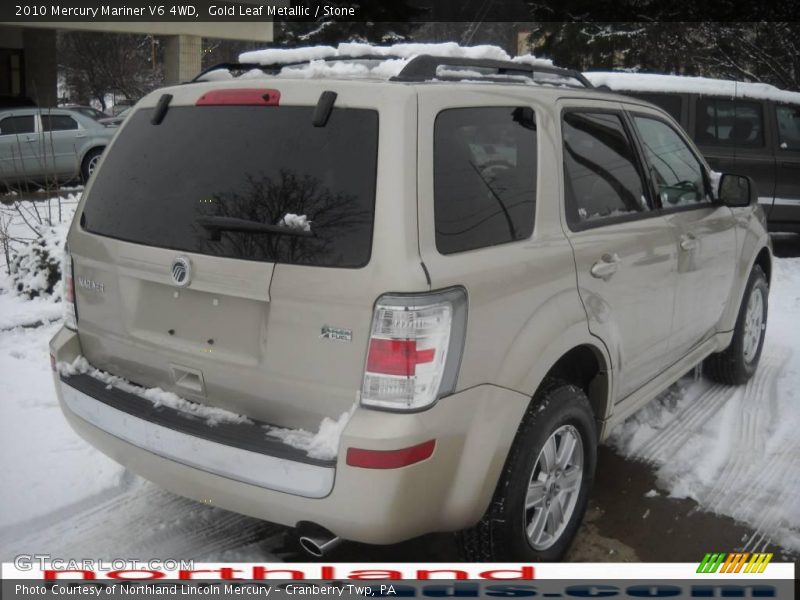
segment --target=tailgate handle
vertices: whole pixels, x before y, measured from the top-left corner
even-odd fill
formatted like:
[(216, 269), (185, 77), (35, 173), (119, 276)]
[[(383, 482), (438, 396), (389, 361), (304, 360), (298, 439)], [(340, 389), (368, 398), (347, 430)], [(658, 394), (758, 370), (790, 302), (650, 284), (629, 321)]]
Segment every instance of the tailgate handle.
[(201, 371), (177, 365), (172, 364), (170, 365), (176, 386), (187, 390), (197, 394), (205, 394), (205, 389), (203, 376)]

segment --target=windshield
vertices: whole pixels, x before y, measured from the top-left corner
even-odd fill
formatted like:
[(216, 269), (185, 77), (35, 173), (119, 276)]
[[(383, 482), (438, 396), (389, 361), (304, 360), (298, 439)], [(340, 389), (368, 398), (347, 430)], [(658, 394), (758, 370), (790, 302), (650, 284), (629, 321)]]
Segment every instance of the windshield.
[[(334, 108), (326, 127), (312, 126), (313, 107), (211, 106), (207, 107), (170, 107), (161, 125), (151, 125), (152, 108), (134, 112), (96, 175), (82, 214), (82, 227), (93, 233), (142, 244), (223, 257), (299, 264), (356, 268), (365, 265), (370, 258), (374, 209), (379, 114), (372, 110)], [(291, 227), (300, 219), (311, 232), (311, 236), (278, 235), (265, 228), (247, 231), (223, 229), (212, 231), (202, 225), (211, 217), (241, 219), (266, 225)]]

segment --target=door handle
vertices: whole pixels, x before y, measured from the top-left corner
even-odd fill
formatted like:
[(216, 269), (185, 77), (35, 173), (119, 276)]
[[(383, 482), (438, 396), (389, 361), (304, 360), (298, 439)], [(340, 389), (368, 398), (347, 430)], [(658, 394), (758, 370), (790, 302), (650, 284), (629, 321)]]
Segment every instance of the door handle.
[(77, 138), (86, 138), (87, 136), (87, 134), (85, 133), (79, 133), (74, 136)]
[(692, 234), (689, 234), (681, 236), (680, 246), (682, 250), (687, 251), (693, 250), (697, 248), (698, 242), (696, 238)]
[(28, 142), (33, 142), (37, 140), (37, 137), (35, 136), (28, 136), (24, 139)]
[(607, 281), (616, 273), (620, 265), (620, 259), (617, 253), (612, 254), (604, 254), (601, 259), (594, 263), (590, 269), (590, 273), (593, 277)]

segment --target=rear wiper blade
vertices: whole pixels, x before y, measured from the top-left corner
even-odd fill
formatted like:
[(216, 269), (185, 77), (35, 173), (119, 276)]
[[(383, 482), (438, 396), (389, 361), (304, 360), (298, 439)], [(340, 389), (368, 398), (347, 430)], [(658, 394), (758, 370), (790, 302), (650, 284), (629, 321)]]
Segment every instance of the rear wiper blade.
[(221, 231), (227, 231), (260, 234), (285, 235), (297, 237), (314, 237), (314, 233), (303, 229), (282, 225), (274, 225), (256, 221), (233, 217), (213, 216), (206, 216), (196, 218), (196, 223), (210, 231), (212, 241), (219, 241), (221, 238)]

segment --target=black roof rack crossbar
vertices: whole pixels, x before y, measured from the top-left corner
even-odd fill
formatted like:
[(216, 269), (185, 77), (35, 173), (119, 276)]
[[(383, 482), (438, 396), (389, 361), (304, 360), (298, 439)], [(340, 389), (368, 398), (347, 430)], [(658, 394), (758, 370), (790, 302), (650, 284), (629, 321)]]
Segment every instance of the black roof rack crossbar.
[(477, 59), (450, 57), (441, 57), (429, 55), (419, 55), (410, 61), (397, 76), (391, 80), (405, 82), (420, 82), (435, 79), (470, 79), (469, 73), (461, 77), (455, 74), (443, 76), (437, 74), (439, 67), (454, 67), (461, 69), (470, 67), (495, 71), (486, 78), (496, 80), (505, 76), (512, 76), (527, 77), (534, 79), (537, 73), (548, 74), (567, 80), (565, 84), (569, 85), (568, 80), (577, 80), (583, 87), (592, 88), (592, 84), (578, 71), (564, 68), (541, 66), (518, 62), (489, 59)]

